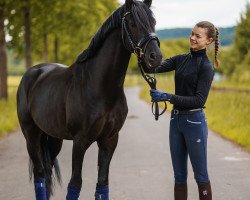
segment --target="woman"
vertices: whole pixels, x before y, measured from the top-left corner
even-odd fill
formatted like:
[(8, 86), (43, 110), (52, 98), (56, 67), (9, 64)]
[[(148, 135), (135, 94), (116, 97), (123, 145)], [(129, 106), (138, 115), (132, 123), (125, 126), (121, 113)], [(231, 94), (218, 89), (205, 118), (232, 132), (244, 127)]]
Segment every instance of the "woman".
[(208, 132), (206, 120), (203, 110), (212, 82), (214, 74), (214, 69), (213, 65), (209, 60), (206, 54), (206, 48), (213, 42), (215, 42), (215, 65), (217, 68), (219, 64), (217, 57), (219, 46), (219, 42), (218, 37), (219, 33), (217, 28), (212, 23), (205, 21), (203, 21), (196, 24), (192, 31), (190, 38), (190, 53), (188, 54), (178, 55), (166, 60), (158, 67), (154, 69), (151, 69), (144, 67), (145, 72), (150, 73), (158, 73), (167, 72), (175, 70), (175, 95), (157, 90), (151, 90), (150, 92), (153, 102), (168, 101), (174, 105), (171, 113), (170, 128), (170, 149), (175, 179), (174, 195), (176, 200), (187, 200), (187, 159), (189, 154), (192, 165), (196, 181), (198, 185), (200, 200), (212, 200), (212, 193), (207, 170), (207, 136)]

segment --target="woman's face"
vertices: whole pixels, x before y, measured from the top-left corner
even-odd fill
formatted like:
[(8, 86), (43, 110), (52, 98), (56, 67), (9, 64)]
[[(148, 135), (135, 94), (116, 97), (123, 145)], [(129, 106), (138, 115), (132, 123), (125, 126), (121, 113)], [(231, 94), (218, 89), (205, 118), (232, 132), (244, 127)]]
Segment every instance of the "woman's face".
[(205, 28), (203, 28), (195, 26), (192, 31), (191, 35), (190, 36), (190, 47), (195, 51), (197, 51), (205, 48), (210, 44), (213, 42), (213, 38), (208, 38), (207, 35), (207, 29)]

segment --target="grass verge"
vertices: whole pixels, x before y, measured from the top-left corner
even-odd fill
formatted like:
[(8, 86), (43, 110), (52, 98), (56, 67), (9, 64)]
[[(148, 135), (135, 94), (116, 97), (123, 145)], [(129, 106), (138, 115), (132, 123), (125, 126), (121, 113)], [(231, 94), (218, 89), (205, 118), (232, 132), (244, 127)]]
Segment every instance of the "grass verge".
[(8, 133), (17, 129), (18, 125), (18, 121), (16, 111), (16, 93), (18, 85), (20, 81), (21, 77), (8, 77), (8, 93), (9, 95), (8, 100), (0, 100), (0, 136), (2, 136)]

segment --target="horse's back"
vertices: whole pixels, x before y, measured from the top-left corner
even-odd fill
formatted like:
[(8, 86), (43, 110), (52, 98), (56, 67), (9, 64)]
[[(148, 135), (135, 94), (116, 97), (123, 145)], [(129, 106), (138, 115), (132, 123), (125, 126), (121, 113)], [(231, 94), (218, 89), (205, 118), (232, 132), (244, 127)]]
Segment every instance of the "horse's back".
[(50, 74), (51, 72), (56, 71), (63, 71), (67, 68), (65, 67), (67, 66), (55, 63), (43, 63), (34, 66), (26, 71), (22, 78), (19, 88), (22, 87), (27, 91), (31, 88), (30, 87), (34, 86), (35, 83), (44, 77)]

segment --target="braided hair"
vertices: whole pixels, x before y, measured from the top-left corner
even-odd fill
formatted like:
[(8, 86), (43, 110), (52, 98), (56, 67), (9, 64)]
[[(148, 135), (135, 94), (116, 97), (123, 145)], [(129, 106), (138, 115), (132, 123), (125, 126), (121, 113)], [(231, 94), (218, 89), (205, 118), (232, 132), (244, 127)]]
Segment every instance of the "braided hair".
[(218, 28), (217, 28), (210, 22), (206, 21), (202, 21), (198, 23), (197, 22), (196, 26), (202, 28), (206, 28), (207, 30), (207, 37), (209, 38), (213, 38), (213, 42), (215, 43), (215, 59), (214, 63), (216, 68), (219, 67), (220, 63), (218, 59), (219, 45), (220, 45), (219, 38), (219, 32)]

